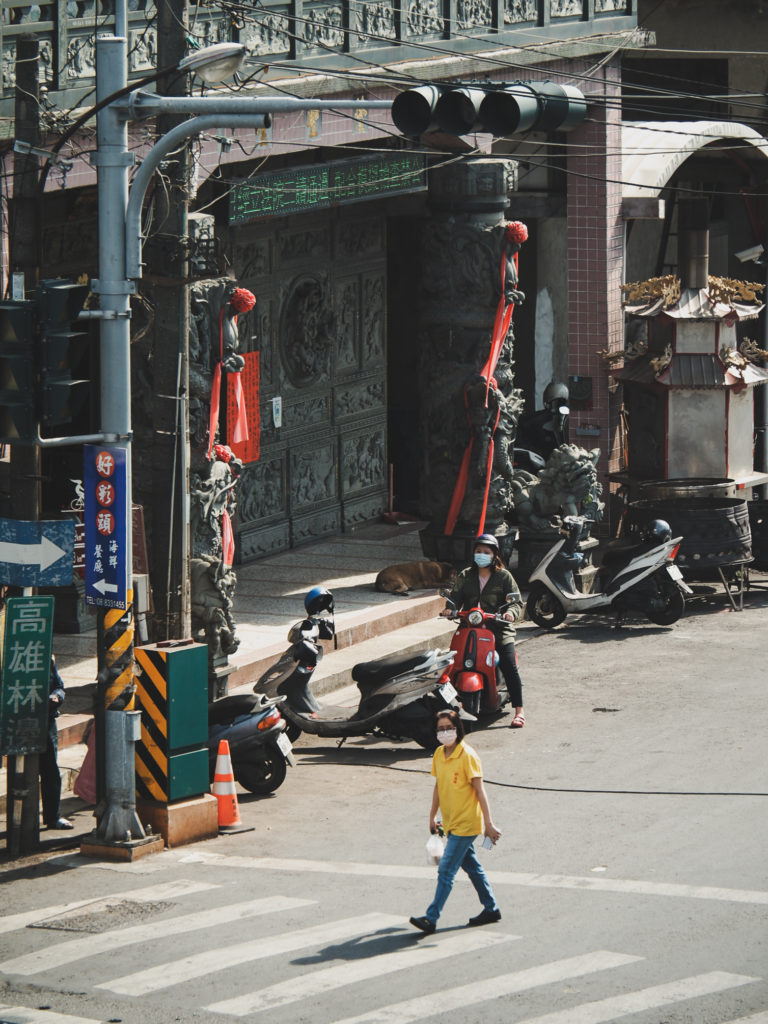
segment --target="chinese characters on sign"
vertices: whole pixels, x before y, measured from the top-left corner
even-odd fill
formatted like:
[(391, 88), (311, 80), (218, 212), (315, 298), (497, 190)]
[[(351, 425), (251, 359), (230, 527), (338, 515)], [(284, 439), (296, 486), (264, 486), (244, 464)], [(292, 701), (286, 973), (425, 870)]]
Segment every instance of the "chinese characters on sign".
[(405, 152), (372, 155), (352, 160), (337, 161), (326, 165), (314, 165), (261, 174), (234, 186), (230, 193), (229, 224), (243, 223), (263, 217), (323, 208), (386, 196), (423, 191), (427, 185), (427, 161), (424, 155)]
[(7, 599), (2, 662), (2, 682), (0, 686), (0, 754), (28, 754), (42, 752), (46, 747), (54, 601), (52, 596), (39, 597), (15, 597)]
[(104, 607), (125, 608), (127, 599), (127, 461), (125, 448), (85, 445), (84, 450), (85, 597), (87, 603)]

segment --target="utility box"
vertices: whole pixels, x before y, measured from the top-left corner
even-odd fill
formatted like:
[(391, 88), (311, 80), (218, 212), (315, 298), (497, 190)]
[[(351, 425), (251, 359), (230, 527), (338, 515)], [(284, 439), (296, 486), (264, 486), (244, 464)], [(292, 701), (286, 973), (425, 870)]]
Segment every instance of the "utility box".
[(207, 645), (186, 641), (170, 641), (135, 648), (137, 672), (137, 695), (141, 711), (141, 739), (136, 745), (136, 790), (138, 798), (164, 803), (209, 793), (208, 742), (208, 662)]

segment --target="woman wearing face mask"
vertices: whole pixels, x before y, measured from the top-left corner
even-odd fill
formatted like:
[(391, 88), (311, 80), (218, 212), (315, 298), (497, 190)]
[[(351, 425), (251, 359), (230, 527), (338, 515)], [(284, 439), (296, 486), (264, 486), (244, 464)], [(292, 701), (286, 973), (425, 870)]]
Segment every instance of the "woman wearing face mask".
[[(506, 684), (514, 714), (510, 727), (521, 728), (525, 725), (522, 692), (522, 684), (517, 665), (514, 622), (522, 611), (522, 601), (519, 589), (512, 575), (504, 566), (499, 554), (499, 546), (496, 538), (490, 534), (481, 534), (475, 540), (473, 564), (458, 574), (449, 598), (455, 608), (461, 610), (479, 607), (490, 613), (498, 613), (504, 608), (503, 617), (505, 621), (489, 625), (495, 635), (500, 668)], [(447, 608), (440, 614), (449, 615), (451, 610)], [(511, 601), (506, 600), (509, 594), (513, 595)]]
[(430, 833), (438, 831), (437, 815), (440, 811), (448, 840), (438, 868), (438, 882), (434, 898), (423, 917), (410, 917), (410, 924), (428, 934), (434, 933), (438, 919), (452, 888), (455, 876), (460, 868), (467, 873), (483, 905), (483, 910), (468, 922), (470, 926), (490, 924), (501, 919), (501, 914), (484, 871), (474, 851), (473, 842), (482, 831), (494, 845), (501, 834), (492, 822), (479, 759), (475, 751), (465, 743), (463, 725), (456, 710), (439, 712), (437, 719), (437, 738), (441, 746), (434, 752), (431, 774), (436, 778), (429, 818)]

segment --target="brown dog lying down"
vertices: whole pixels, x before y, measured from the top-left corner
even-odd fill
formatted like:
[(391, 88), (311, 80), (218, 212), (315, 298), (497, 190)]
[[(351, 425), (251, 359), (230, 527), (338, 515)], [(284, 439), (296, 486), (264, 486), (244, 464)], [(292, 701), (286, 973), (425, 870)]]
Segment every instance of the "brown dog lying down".
[(379, 573), (375, 581), (375, 587), (378, 591), (384, 592), (407, 594), (410, 589), (426, 589), (448, 585), (452, 583), (456, 575), (456, 570), (450, 563), (430, 561), (414, 561), (405, 563), (388, 566)]

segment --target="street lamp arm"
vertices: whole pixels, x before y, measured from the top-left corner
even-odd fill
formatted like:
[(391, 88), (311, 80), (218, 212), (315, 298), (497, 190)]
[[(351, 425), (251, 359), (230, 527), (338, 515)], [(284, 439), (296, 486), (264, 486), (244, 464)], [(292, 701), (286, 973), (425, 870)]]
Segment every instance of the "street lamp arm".
[(140, 120), (164, 114), (187, 114), (204, 115), (209, 113), (227, 115), (284, 113), (305, 110), (391, 109), (392, 100), (359, 100), (355, 99), (311, 100), (289, 97), (252, 96), (228, 97), (169, 97), (143, 92), (137, 92), (130, 96), (125, 106), (129, 117)]
[[(144, 198), (155, 171), (166, 156), (178, 149), (181, 143), (192, 136), (204, 131), (220, 128), (263, 128), (269, 125), (268, 114), (247, 114), (224, 116), (220, 114), (211, 114), (191, 118), (167, 132), (150, 151), (141, 163), (130, 187), (125, 220), (126, 231), (125, 246), (125, 272), (127, 280), (139, 280), (142, 275), (142, 253), (141, 220)], [(199, 97), (195, 102), (200, 103)]]

